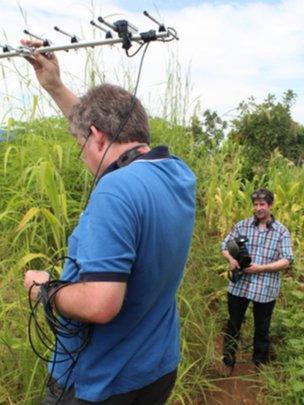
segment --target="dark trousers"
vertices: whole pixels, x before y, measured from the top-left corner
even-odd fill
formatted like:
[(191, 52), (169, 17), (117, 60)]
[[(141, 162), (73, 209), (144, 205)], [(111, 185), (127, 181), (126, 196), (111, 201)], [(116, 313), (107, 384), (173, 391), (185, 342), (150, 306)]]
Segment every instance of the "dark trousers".
[(68, 405), (87, 405), (91, 404), (98, 405), (163, 405), (169, 397), (171, 393), (175, 383), (177, 373), (177, 369), (167, 374), (146, 387), (123, 394), (115, 395), (103, 401), (97, 402), (91, 402), (75, 398), (75, 391), (73, 387), (67, 390), (67, 391), (59, 402), (58, 401), (62, 393), (62, 390), (58, 384), (54, 382), (52, 389), (48, 388), (46, 395), (41, 405), (53, 405), (57, 404)]
[[(248, 305), (250, 301), (247, 298), (235, 296), (229, 293), (228, 294), (228, 303), (229, 319), (224, 335), (223, 362), (227, 365), (234, 366), (240, 330)], [(269, 330), (272, 313), (275, 305), (275, 300), (267, 303), (253, 302), (254, 328), (253, 351), (253, 357), (252, 359), (255, 364), (266, 363), (269, 359), (269, 348), (270, 344), (269, 335)]]

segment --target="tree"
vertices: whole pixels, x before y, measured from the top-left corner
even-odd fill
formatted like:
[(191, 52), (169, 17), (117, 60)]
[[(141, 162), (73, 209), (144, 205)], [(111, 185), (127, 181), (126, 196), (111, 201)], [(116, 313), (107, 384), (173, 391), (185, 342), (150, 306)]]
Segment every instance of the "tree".
[(222, 120), (215, 111), (207, 109), (202, 114), (203, 119), (201, 121), (196, 112), (191, 118), (191, 131), (195, 140), (204, 144), (204, 145), (209, 152), (213, 151), (218, 150), (225, 135), (224, 132), (227, 126), (227, 122)]
[(228, 136), (232, 140), (244, 146), (244, 152), (246, 155), (246, 166), (245, 171), (246, 177), (251, 177), (256, 173), (261, 172), (266, 166), (274, 150), (278, 149), (282, 155), (296, 163), (302, 162), (304, 157), (304, 127), (291, 119), (291, 107), (295, 100), (296, 95), (292, 90), (288, 90), (284, 95), (281, 102), (277, 101), (274, 95), (269, 94), (265, 100), (259, 105), (252, 96), (247, 102), (242, 102), (238, 108), (239, 114), (237, 118), (232, 121), (232, 128)]

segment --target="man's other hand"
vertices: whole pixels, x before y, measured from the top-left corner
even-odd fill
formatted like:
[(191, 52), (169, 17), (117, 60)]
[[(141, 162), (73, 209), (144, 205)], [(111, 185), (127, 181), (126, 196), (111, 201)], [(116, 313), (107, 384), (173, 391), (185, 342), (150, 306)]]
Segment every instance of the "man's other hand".
[[(41, 284), (46, 282), (49, 281), (50, 277), (49, 273), (45, 271), (29, 270), (25, 273), (24, 282), (24, 286), (28, 292), (32, 286), (36, 283), (37, 284)], [(31, 289), (31, 299), (33, 300), (37, 300), (40, 289), (39, 285), (35, 286)]]
[(230, 259), (229, 257), (229, 263), (230, 271), (232, 271), (236, 269), (239, 269), (240, 267), (239, 263), (238, 262), (238, 261), (231, 257)]
[(262, 266), (255, 263), (252, 263), (250, 266), (245, 269), (244, 268), (244, 273), (247, 274), (254, 274), (259, 273), (263, 271), (262, 268)]

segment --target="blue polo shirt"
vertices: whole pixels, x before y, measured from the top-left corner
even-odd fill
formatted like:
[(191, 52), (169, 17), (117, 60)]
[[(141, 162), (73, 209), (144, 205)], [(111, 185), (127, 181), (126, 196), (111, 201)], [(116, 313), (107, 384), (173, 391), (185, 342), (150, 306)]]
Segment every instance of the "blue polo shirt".
[[(175, 369), (179, 361), (179, 322), (175, 296), (185, 267), (193, 229), (195, 210), (195, 178), (187, 166), (179, 159), (169, 154), (166, 147), (158, 147), (124, 167), (115, 170), (115, 165), (103, 176), (92, 193), (89, 202), (69, 240), (69, 255), (79, 263), (79, 269), (70, 260), (65, 263), (62, 278), (73, 282), (107, 280), (125, 281), (127, 285), (126, 296), (120, 312), (112, 321), (105, 325), (97, 324), (93, 325), (93, 333), (90, 343), (82, 353), (67, 382), (67, 386), (74, 384), (77, 398), (89, 401), (101, 401), (113, 395), (124, 393), (146, 386)], [(53, 376), (63, 387), (68, 373), (69, 361), (54, 365)], [(79, 343), (76, 337), (63, 343), (71, 349)], [(60, 361), (62, 356), (58, 355), (56, 359)]]

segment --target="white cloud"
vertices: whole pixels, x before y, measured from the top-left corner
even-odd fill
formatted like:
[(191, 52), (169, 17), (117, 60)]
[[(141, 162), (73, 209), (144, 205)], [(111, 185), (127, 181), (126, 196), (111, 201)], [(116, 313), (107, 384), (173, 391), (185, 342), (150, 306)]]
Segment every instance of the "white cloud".
[[(176, 61), (168, 56), (173, 49), (177, 49), (183, 77), (181, 81), (185, 84), (185, 76), (189, 63), (191, 63), (192, 101), (200, 95), (203, 108), (211, 108), (217, 110), (222, 114), (236, 107), (240, 101), (252, 95), (261, 100), (270, 92), (280, 97), (285, 90), (291, 88), (299, 95), (294, 110), (294, 118), (304, 123), (304, 111), (301, 107), (304, 102), (303, 83), (304, 59), (304, 27), (302, 22), (304, 18), (304, 2), (300, 0), (283, 0), (276, 3), (253, 2), (222, 4), (204, 2), (199, 6), (187, 7), (181, 10), (166, 11), (163, 16), (165, 22), (177, 28), (180, 38), (179, 44), (151, 44), (145, 60), (139, 94), (150, 105), (161, 105), (160, 95), (164, 92), (165, 84), (168, 78), (167, 67), (168, 61), (173, 65), (177, 74)], [(38, 6), (35, 0), (21, 0), (20, 4), (27, 13), (28, 27), (34, 32), (48, 35), (57, 43), (63, 43), (67, 39), (51, 30), (55, 24), (74, 34), (81, 33), (87, 38), (91, 38), (92, 32), (89, 22), (93, 15), (90, 1), (78, 0), (61, 0), (59, 8), (57, 2), (47, 0)], [(130, 70), (130, 76), (135, 80), (139, 58), (127, 60), (119, 46), (113, 49), (109, 48), (96, 51), (100, 55), (97, 59), (100, 70), (105, 71), (108, 78), (127, 85), (129, 79), (123, 72), (121, 65)], [(76, 91), (84, 92), (85, 88), (78, 79), (84, 79), (86, 55), (83, 51), (58, 54), (61, 60), (66, 79)], [(112, 1), (103, 1), (102, 7), (95, 7), (95, 16), (114, 14), (112, 20), (126, 18), (143, 30), (155, 28), (144, 16), (123, 10)], [(2, 9), (1, 28), (5, 30), (10, 40), (16, 43), (24, 26), (23, 19), (16, 4), (12, 3)], [(20, 94), (15, 73), (7, 73), (11, 62), (5, 61), (6, 73), (10, 79), (10, 89), (4, 90), (0, 83), (0, 91), (13, 91)], [(25, 64), (18, 61), (20, 75), (25, 73)], [(0, 34), (0, 43), (4, 39)]]

